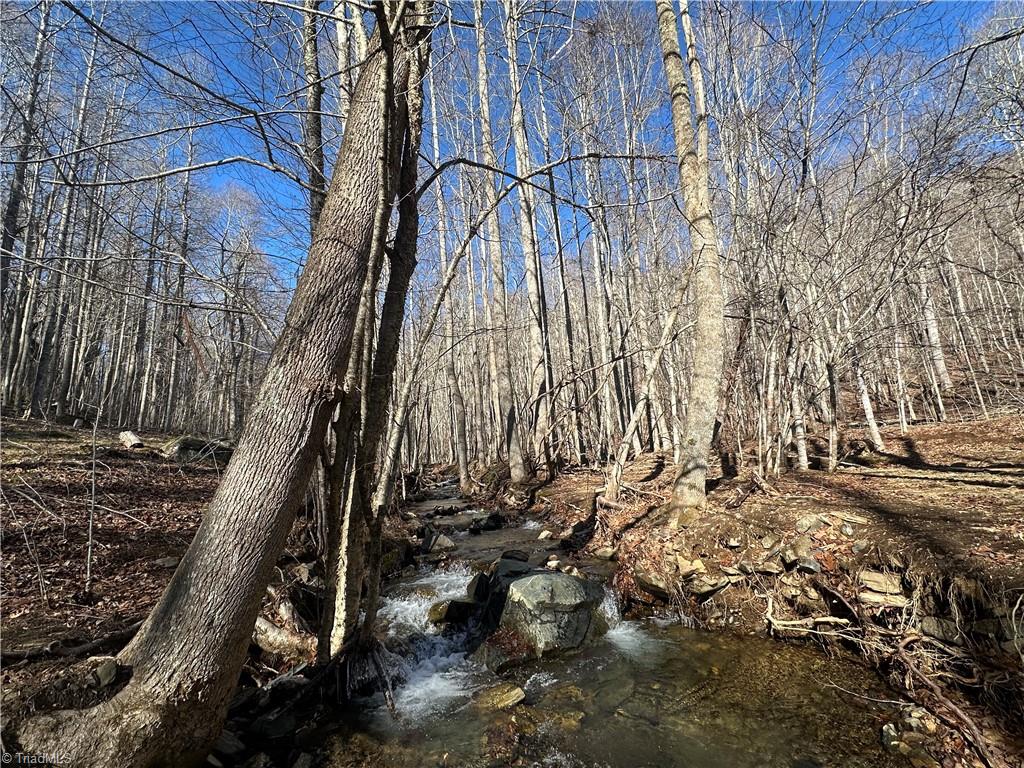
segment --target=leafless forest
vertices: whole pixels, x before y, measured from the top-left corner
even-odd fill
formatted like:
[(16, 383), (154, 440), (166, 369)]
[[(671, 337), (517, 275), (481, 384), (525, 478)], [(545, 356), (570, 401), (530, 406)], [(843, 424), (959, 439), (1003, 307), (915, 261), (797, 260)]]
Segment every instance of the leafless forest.
[[(4, 736), (20, 753), (65, 755), (60, 765), (156, 766), (201, 763), (220, 734), (253, 640), (265, 651), (308, 660), (318, 687), (329, 671), (390, 681), (379, 613), (395, 570), (389, 550), (437, 478), (457, 475), (458, 495), (515, 522), (563, 479), (586, 476), (592, 542), (572, 550), (629, 565), (628, 585), (664, 602), (709, 600), (689, 580), (682, 551), (709, 559), (698, 540), (722, 514), (762, 531), (750, 503), (808, 498), (800, 482), (831, 484), (854, 466), (954, 470), (913, 446), (966, 422), (988, 423), (970, 439), (1007, 437), (1007, 456), (980, 451), (985, 471), (1020, 490), (1020, 416), (1024, 407), (1024, 7), (1021, 3), (681, 2), (259, 0), (251, 2), (4, 2), (0, 19), (3, 393), (5, 507), (6, 594), (46, 594), (41, 558), (77, 562), (79, 545), (35, 546), (25, 521), (51, 503), (29, 488), (27, 435), (58, 429), (81, 438), (93, 483), (67, 495), (89, 522), (71, 524), (88, 550), (83, 599), (92, 597), (98, 463), (185, 434), (199, 462), (214, 458), (218, 480), (182, 562), (135, 611), (144, 622), (121, 638), (117, 693), (37, 704), (4, 722)], [(901, 669), (907, 694), (965, 737), (938, 755), (998, 767), (1021, 755), (990, 736), (982, 714), (1023, 706), (986, 677), (983, 694), (933, 690), (938, 675), (887, 634), (869, 660)], [(943, 497), (945, 506), (1006, 512), (1009, 527), (986, 542), (1024, 540), (1010, 492), (987, 500)], [(301, 548), (318, 578), (305, 603), (289, 591), (282, 554)], [(832, 572), (826, 545), (784, 567)], [(805, 625), (843, 632), (852, 621), (821, 588), (833, 621)], [(1024, 587), (1024, 569), (999, 560), (999, 589)], [(427, 556), (439, 551), (432, 524), (408, 535)], [(660, 486), (638, 469), (654, 455), (666, 471)], [(654, 553), (642, 549), (662, 536), (686, 542)], [(788, 627), (767, 597), (768, 630)]]

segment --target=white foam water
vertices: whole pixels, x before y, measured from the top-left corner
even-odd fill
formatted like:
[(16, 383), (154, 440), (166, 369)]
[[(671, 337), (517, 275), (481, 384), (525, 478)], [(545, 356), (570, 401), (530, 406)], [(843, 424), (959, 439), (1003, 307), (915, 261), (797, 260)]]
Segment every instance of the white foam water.
[(446, 568), (425, 572), (419, 577), (402, 585), (382, 600), (379, 613), (388, 623), (389, 636), (406, 641), (412, 653), (405, 659), (401, 683), (394, 688), (395, 709), (402, 719), (417, 719), (446, 712), (470, 698), (478, 686), (473, 682), (477, 667), (466, 660), (466, 637), (461, 634), (440, 634), (439, 629), (428, 621), (429, 608), (437, 601), (465, 597), (466, 587), (473, 574), (465, 564), (455, 564)]
[(393, 593), (382, 598), (378, 614), (388, 625), (388, 634), (392, 637), (405, 638), (415, 634), (436, 634), (437, 628), (428, 621), (429, 608), (438, 601), (463, 597), (472, 574), (468, 567), (462, 564), (456, 564), (446, 568), (425, 572), (419, 577), (398, 587)]
[(525, 530), (539, 530), (542, 526), (541, 522), (537, 520), (529, 519), (525, 521), (521, 527)]
[(449, 711), (470, 698), (478, 687), (474, 680), (477, 669), (466, 658), (461, 639), (435, 636), (416, 640), (414, 655), (407, 663), (403, 681), (394, 690), (395, 710), (400, 717), (415, 720)]
[(654, 638), (648, 633), (640, 622), (623, 620), (615, 592), (606, 586), (605, 594), (599, 609), (607, 622), (609, 628), (605, 636), (606, 641), (615, 647), (622, 654), (632, 659), (642, 659), (646, 657), (660, 645), (660, 641)]
[(535, 694), (545, 690), (557, 682), (558, 678), (553, 674), (549, 672), (538, 672), (531, 675), (522, 686), (524, 690), (529, 694)]

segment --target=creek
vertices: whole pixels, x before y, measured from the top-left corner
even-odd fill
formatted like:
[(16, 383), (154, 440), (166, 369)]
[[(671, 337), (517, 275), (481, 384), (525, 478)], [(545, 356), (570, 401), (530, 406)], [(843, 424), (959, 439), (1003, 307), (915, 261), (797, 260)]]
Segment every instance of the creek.
[[(394, 689), (394, 712), (389, 710), (380, 694), (353, 700), (339, 719), (345, 725), (329, 737), (321, 764), (330, 768), (420, 768), (518, 765), (557, 768), (632, 768), (670, 766), (690, 768), (864, 768), (904, 765), (882, 749), (878, 732), (893, 710), (881, 701), (893, 696), (875, 675), (847, 657), (830, 657), (817, 649), (760, 638), (708, 633), (683, 627), (677, 619), (622, 620), (610, 589), (601, 607), (610, 630), (576, 655), (541, 659), (497, 676), (468, 657), (468, 632), (435, 627), (427, 618), (432, 603), (462, 597), (475, 571), (512, 547), (534, 554), (550, 549), (551, 542), (538, 540), (539, 523), (529, 520), (524, 526), (480, 533), (450, 532), (457, 547), (442, 564), (424, 565), (389, 586), (380, 610), (399, 677)], [(480, 706), (481, 693), (501, 682), (510, 682), (523, 689), (527, 698), (513, 709), (497, 710)], [(486, 513), (469, 510), (458, 514), (462, 519)]]

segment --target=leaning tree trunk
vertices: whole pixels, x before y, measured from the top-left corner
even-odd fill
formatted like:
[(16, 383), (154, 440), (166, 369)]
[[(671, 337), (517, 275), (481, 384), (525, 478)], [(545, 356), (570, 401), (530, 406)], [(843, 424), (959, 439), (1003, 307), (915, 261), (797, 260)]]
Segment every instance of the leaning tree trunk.
[[(417, 190), (417, 169), (422, 129), (423, 79), (427, 64), (427, 46), (423, 46), (423, 55), (412, 59), (410, 63), (407, 109), (408, 129), (402, 157), (398, 191), (399, 201), (399, 216), (393, 247), (390, 253), (390, 272), (381, 313), (378, 343), (368, 387), (366, 417), (356, 476), (359, 496), (371, 535), (366, 576), (365, 616), (360, 635), (362, 647), (368, 646), (375, 628), (380, 592), (382, 558), (381, 545), (381, 527), (386, 506), (370, 506), (376, 497), (375, 489), (383, 482), (376, 471), (379, 444), (386, 433), (387, 422), (409, 287), (417, 262), (417, 246), (419, 227), (419, 214)], [(385, 504), (391, 500), (384, 495)]]
[(671, 0), (657, 0), (658, 25), (665, 69), (670, 92), (674, 136), (679, 163), (679, 173), (694, 262), (695, 324), (692, 339), (692, 363), (680, 466), (666, 510), (672, 515), (674, 524), (689, 522), (705, 506), (708, 460), (714, 429), (721, 383), (724, 336), (724, 307), (716, 230), (712, 216), (709, 185), (708, 118), (705, 107), (703, 79), (686, 0), (680, 3), (692, 91), (689, 86), (679, 45), (676, 17)]
[[(48, 713), (28, 719), (16, 729), (22, 751), (63, 755), (62, 763), (78, 766), (184, 766), (200, 762), (219, 731), (249, 643), (262, 597), (308, 483), (347, 364), (357, 308), (364, 281), (380, 186), (386, 178), (379, 165), (390, 156), (385, 140), (392, 93), (403, 93), (408, 65), (407, 52), (399, 49), (392, 68), (386, 25), (382, 24), (360, 77), (335, 173), (308, 258), (241, 439), (195, 538), (165, 592), (137, 636), (117, 660), (132, 676), (126, 686), (107, 702), (88, 710)], [(417, 39), (429, 33), (418, 4), (404, 6), (406, 23)]]

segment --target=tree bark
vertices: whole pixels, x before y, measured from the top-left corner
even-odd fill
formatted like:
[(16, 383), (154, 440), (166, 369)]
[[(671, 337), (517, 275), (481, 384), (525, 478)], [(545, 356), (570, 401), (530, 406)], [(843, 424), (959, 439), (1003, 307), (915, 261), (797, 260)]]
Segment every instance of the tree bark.
[[(550, 392), (548, 388), (550, 351), (548, 345), (547, 313), (535, 217), (536, 205), (531, 185), (521, 185), (518, 190), (520, 204), (517, 213), (517, 217), (530, 312), (529, 333), (529, 383), (528, 402), (530, 404), (533, 454), (538, 465), (542, 459), (550, 466), (549, 434), (551, 417)], [(520, 12), (518, 0), (504, 0), (506, 16), (504, 28), (511, 89), (511, 111), (510, 118), (514, 150), (514, 166), (518, 176), (526, 176), (532, 167), (523, 104), (523, 91), (525, 84), (519, 75), (518, 52), (518, 16)]]
[[(409, 63), (404, 51), (396, 51), (393, 69), (387, 24), (380, 24), (358, 84), (346, 133), (325, 206), (280, 337), (275, 346), (246, 427), (197, 534), (165, 592), (138, 635), (118, 659), (132, 670), (131, 682), (111, 699), (92, 709), (41, 714), (22, 723), (16, 732), (24, 751), (62, 755), (75, 766), (180, 766), (198, 763), (218, 733), (249, 642), (262, 597), (308, 483), (348, 361), (357, 307), (366, 274), (377, 201), (384, 178), (378, 165), (392, 154), (385, 145), (391, 103), (378, 94), (402, 92)], [(429, 33), (417, 3), (406, 9), (404, 20), (416, 40)]]
[[(460, 489), (465, 494), (472, 493), (473, 486), (469, 471), (466, 420), (465, 400), (456, 370), (456, 332), (454, 306), (449, 306), (447, 313), (448, 348), (444, 356), (444, 365), (447, 382), (453, 405), (453, 428)], [(443, 187), (438, 179), (439, 188), (437, 194), (438, 216), (438, 243), (442, 274), (447, 272), (448, 253), (447, 242), (448, 218)], [(441, 162), (439, 139), (439, 126), (437, 116), (436, 95), (432, 78), (428, 72), (430, 91), (433, 158), (435, 165)]]
[(45, 0), (42, 4), (32, 63), (30, 83), (24, 110), (24, 122), (2, 223), (2, 239), (0, 239), (0, 297), (6, 296), (9, 279), (10, 263), (17, 231), (17, 221), (23, 197), (25, 180), (31, 146), (44, 60), (48, 33), (48, 25), (52, 4), (49, 0)]
[(304, 0), (305, 12), (303, 16), (303, 53), (304, 73), (306, 82), (304, 128), (305, 159), (310, 189), (309, 215), (311, 238), (315, 230), (324, 204), (326, 184), (322, 126), (322, 99), (324, 88), (319, 65), (318, 26), (317, 12), (321, 5), (321, 0)]
[(690, 80), (689, 86), (679, 43), (676, 15), (670, 0), (657, 0), (658, 27), (671, 102), (673, 129), (679, 165), (680, 184), (685, 198), (685, 209), (694, 263), (695, 323), (692, 339), (692, 363), (680, 466), (666, 510), (673, 515), (673, 524), (686, 523), (704, 508), (706, 501), (705, 485), (722, 375), (724, 335), (724, 308), (716, 229), (712, 215), (709, 184), (708, 117), (705, 107), (703, 79), (686, 0), (680, 3)]
[[(498, 419), (507, 458), (509, 462), (512, 482), (516, 484), (527, 483), (531, 477), (520, 441), (518, 415), (512, 387), (508, 347), (508, 322), (505, 302), (506, 280), (504, 264), (502, 258), (498, 215), (496, 211), (487, 220), (486, 227), (485, 248), (492, 272), (493, 292), (491, 307), (494, 327), (499, 336), (495, 343), (496, 371), (499, 406)], [(491, 167), (498, 167), (491, 131), (489, 93), (485, 31), (482, 0), (474, 0), (477, 47), (477, 81), (484, 162)], [(493, 210), (496, 197), (493, 181), (488, 173), (484, 182), (484, 207)]]

